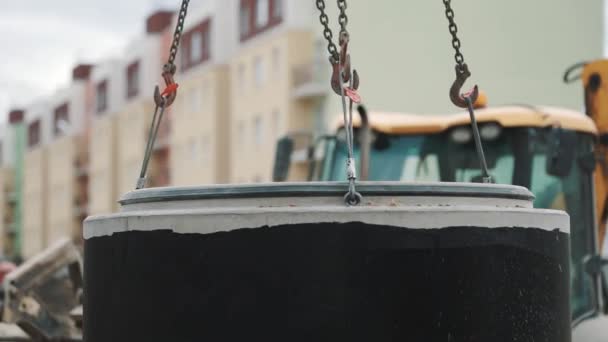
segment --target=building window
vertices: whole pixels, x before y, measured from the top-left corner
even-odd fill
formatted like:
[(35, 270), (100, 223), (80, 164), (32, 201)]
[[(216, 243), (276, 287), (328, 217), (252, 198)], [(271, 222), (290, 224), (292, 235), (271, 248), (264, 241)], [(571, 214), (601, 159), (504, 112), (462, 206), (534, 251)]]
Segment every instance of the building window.
[(281, 23), (283, 14), (283, 3), (279, 0), (240, 0), (240, 10), (239, 14), (240, 18), (240, 33), (241, 41), (244, 41), (268, 29)]
[(264, 137), (263, 126), (263, 121), (262, 117), (259, 115), (254, 118), (253, 124), (254, 136), (254, 145), (259, 146), (263, 144)]
[(131, 98), (137, 96), (139, 91), (140, 74), (139, 65), (139, 60), (130, 64), (127, 68), (127, 98)]
[(107, 80), (104, 80), (97, 85), (96, 96), (96, 105), (97, 113), (101, 113), (107, 110), (107, 100), (108, 84)]
[(245, 93), (245, 88), (246, 79), (245, 81), (246, 73), (245, 65), (241, 64), (240, 64), (238, 68), (238, 86), (237, 86), (240, 93), (243, 94)]
[(253, 71), (254, 69), (254, 80), (256, 87), (261, 87), (264, 83), (265, 79), (263, 78), (265, 77), (264, 66), (262, 58), (258, 56), (259, 57), (255, 57), (254, 62)]
[(194, 63), (194, 62), (199, 60), (202, 58), (203, 40), (203, 36), (201, 32), (193, 32), (192, 37), (191, 35), (190, 56), (190, 63)]
[(275, 78), (277, 78), (280, 74), (280, 51), (278, 47), (274, 47), (272, 53), (272, 71)]
[(249, 3), (245, 1), (241, 1), (240, 16), (240, 32), (241, 38), (243, 38), (249, 36), (250, 32), (251, 24), (251, 12)]
[(67, 133), (69, 125), (70, 120), (69, 119), (69, 108), (67, 102), (55, 109), (54, 115), (53, 126), (54, 134), (56, 137), (61, 136)]
[(256, 5), (256, 28), (261, 28), (265, 27), (268, 23), (269, 17), (269, 0), (257, 0)]
[(282, 134), (281, 130), (282, 130), (281, 116), (279, 111), (275, 110), (272, 114), (272, 126), (273, 132), (272, 132), (275, 143), (279, 138)]
[(181, 52), (182, 54), (182, 58), (183, 70), (186, 70), (202, 63), (210, 58), (210, 19), (207, 19), (184, 34), (183, 41), (184, 41)]
[(28, 129), (28, 145), (29, 147), (33, 147), (37, 146), (40, 142), (41, 135), (40, 128), (40, 121), (39, 119), (29, 124)]
[(272, 0), (272, 16), (273, 20), (281, 20), (283, 15), (283, 0)]

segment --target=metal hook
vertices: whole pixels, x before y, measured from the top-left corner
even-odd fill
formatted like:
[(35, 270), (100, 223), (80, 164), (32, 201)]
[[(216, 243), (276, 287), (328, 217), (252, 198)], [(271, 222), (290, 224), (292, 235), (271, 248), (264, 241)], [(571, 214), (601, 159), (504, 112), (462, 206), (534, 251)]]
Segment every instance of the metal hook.
[(173, 76), (175, 73), (175, 66), (173, 65), (166, 64), (163, 68), (162, 76), (165, 82), (166, 87), (161, 94), (158, 86), (155, 87), (154, 96), (154, 100), (157, 106), (167, 108), (172, 105), (175, 100), (177, 96), (177, 92), (178, 84), (174, 80)]
[(456, 66), (456, 79), (450, 89), (450, 98), (453, 104), (461, 108), (467, 108), (468, 106), (467, 97), (471, 103), (475, 103), (479, 95), (479, 90), (476, 84), (473, 89), (467, 93), (461, 94), (462, 87), (471, 74), (466, 63), (461, 66), (459, 65)]
[(348, 32), (341, 32), (339, 41), (340, 47), (339, 59), (330, 58), (332, 69), (331, 86), (333, 90), (337, 95), (342, 96), (343, 89), (346, 89), (346, 95), (352, 100), (357, 103), (359, 103), (360, 99), (356, 91), (359, 87), (360, 82), (358, 74), (356, 70), (352, 70), (350, 55), (348, 52), (349, 36)]

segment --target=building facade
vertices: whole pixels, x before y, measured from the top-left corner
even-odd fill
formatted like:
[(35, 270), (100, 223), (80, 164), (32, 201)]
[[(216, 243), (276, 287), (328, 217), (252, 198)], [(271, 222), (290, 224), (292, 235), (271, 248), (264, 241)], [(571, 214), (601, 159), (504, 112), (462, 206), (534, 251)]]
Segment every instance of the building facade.
[(209, 1), (190, 12), (178, 57), (179, 72), (177, 76), (180, 85), (178, 99), (172, 110), (171, 161), (172, 185), (182, 186), (203, 184), (226, 183), (230, 181), (230, 145), (229, 130), (230, 114), (229, 60), (237, 44), (235, 23), (236, 1)]
[(86, 137), (89, 117), (90, 95), (92, 65), (79, 65), (74, 70), (71, 84), (54, 95), (50, 103), (52, 114), (52, 124), (51, 139), (46, 146), (47, 178), (46, 200), (47, 206), (47, 224), (44, 248), (63, 238), (68, 237), (78, 241), (81, 237), (81, 223), (87, 215), (88, 199), (87, 193), (88, 183), (88, 141)]
[(23, 182), (23, 204), (22, 251), (23, 257), (27, 259), (42, 250), (46, 244), (46, 232), (48, 224), (47, 217), (47, 185), (48, 181), (47, 150), (48, 143), (51, 139), (52, 125), (52, 115), (49, 104), (44, 101), (40, 101), (26, 108), (25, 116), (26, 136), (26, 147), (24, 155)]
[(9, 113), (7, 125), (3, 126), (0, 132), (0, 215), (0, 241), (1, 255), (9, 259), (17, 261), (21, 259), (23, 203), (23, 170), (25, 142), (25, 133), (24, 120), (25, 112), (22, 110), (13, 110)]
[(88, 191), (89, 203), (88, 210), (90, 215), (95, 215), (113, 212), (118, 208), (117, 199), (119, 195), (118, 190), (118, 168), (117, 115), (124, 104), (126, 96), (126, 78), (124, 74), (124, 63), (120, 60), (108, 60), (95, 66), (92, 75), (92, 82), (95, 89), (95, 103), (92, 109), (91, 122), (89, 134), (89, 155), (94, 157), (89, 161), (89, 184)]
[(261, 0), (239, 2), (239, 43), (230, 64), (231, 86), (231, 117), (230, 134), (232, 142), (231, 147), (231, 181), (236, 183), (263, 182), (271, 180), (275, 146), (278, 139), (288, 133), (304, 132), (305, 136), (309, 135), (314, 121), (313, 111), (316, 103), (314, 99), (296, 93), (298, 82), (298, 72), (310, 66), (314, 58), (314, 34), (311, 30), (314, 4), (300, 1)]
[[(124, 105), (117, 111), (117, 171), (118, 193), (122, 194), (135, 189), (140, 172), (142, 162), (155, 107), (153, 96), (154, 84), (164, 89), (161, 76), (163, 64), (167, 61), (169, 48), (173, 32), (171, 26), (173, 16), (172, 12), (157, 12), (148, 18), (145, 36), (131, 43), (124, 57), (123, 76), (126, 83), (124, 89)], [(154, 152), (148, 170), (147, 186), (165, 186), (170, 183), (168, 138), (170, 130), (170, 109), (163, 118)]]

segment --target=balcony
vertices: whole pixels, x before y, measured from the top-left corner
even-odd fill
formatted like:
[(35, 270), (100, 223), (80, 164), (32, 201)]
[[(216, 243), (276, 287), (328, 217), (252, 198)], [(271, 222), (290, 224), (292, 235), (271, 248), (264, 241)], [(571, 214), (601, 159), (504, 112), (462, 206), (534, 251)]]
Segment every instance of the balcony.
[(324, 96), (328, 93), (330, 86), (329, 81), (330, 77), (330, 67), (327, 61), (317, 60), (311, 63), (295, 66), (292, 71), (293, 88), (292, 97), (296, 100), (304, 100), (317, 99)]

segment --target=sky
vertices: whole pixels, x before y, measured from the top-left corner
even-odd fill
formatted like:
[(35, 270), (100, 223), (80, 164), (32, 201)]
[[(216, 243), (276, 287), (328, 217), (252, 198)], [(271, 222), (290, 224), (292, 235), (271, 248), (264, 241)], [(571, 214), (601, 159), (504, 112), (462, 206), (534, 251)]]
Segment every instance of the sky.
[(31, 0), (13, 1), (1, 0), (0, 8), (0, 123), (4, 122), (7, 113), (10, 108), (23, 107), (42, 97), (52, 95), (56, 89), (69, 83), (73, 66), (80, 62), (95, 62), (114, 56), (120, 56), (128, 42), (144, 32), (145, 17), (156, 9), (162, 8), (176, 10), (180, 5), (182, 0)]

